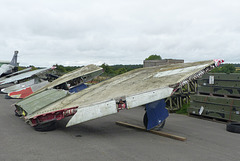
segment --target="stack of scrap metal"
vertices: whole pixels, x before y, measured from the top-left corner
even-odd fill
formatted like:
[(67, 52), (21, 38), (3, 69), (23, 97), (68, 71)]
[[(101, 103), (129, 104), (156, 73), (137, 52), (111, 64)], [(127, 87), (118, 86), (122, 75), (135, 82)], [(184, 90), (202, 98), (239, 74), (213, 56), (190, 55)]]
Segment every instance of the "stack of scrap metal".
[(227, 74), (221, 73), (211, 73), (209, 74), (205, 74), (202, 78), (197, 80), (198, 84), (198, 90), (197, 94), (192, 96), (191, 99), (191, 105), (189, 109), (188, 107), (188, 113), (191, 114), (200, 115), (218, 119), (226, 120), (231, 121), (240, 121), (240, 74), (238, 73)]

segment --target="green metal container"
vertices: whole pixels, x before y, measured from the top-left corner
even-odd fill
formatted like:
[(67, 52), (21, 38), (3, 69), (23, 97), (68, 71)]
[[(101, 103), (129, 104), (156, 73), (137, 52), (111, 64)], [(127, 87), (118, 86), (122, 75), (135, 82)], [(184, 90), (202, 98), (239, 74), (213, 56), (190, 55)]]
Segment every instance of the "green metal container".
[(191, 96), (191, 104), (189, 108), (188, 109), (188, 113), (191, 114), (206, 116), (225, 120), (236, 121), (240, 121), (240, 74), (235, 73), (233, 74), (224, 74), (220, 73), (216, 74), (209, 73), (204, 75), (201, 79), (197, 80), (198, 86), (196, 95)]

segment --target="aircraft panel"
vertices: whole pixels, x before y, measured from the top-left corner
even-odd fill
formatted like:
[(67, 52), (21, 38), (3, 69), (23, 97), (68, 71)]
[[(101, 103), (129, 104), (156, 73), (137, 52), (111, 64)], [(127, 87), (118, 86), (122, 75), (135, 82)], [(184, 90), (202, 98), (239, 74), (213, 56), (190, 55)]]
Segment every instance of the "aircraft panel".
[[(172, 88), (173, 90), (166, 94), (154, 99), (161, 99), (170, 96), (175, 90), (189, 81), (200, 76), (209, 70), (209, 68), (213, 68), (215, 64), (215, 61), (200, 61), (202, 62), (187, 63), (170, 65), (153, 67), (142, 68), (134, 70), (112, 78), (90, 87), (80, 92), (66, 97), (42, 109), (37, 112), (27, 116), (29, 119), (47, 112), (56, 111), (65, 108), (78, 107), (78, 109), (84, 108), (88, 106), (90, 107), (95, 104), (99, 104), (106, 101), (111, 100), (116, 100), (120, 98), (126, 98), (148, 92), (155, 91), (166, 88)], [(143, 102), (135, 105), (132, 107), (145, 104), (144, 100)], [(153, 97), (155, 96), (154, 92), (147, 97)], [(166, 74), (160, 75), (161, 72)], [(111, 108), (116, 108), (116, 104), (115, 106)]]

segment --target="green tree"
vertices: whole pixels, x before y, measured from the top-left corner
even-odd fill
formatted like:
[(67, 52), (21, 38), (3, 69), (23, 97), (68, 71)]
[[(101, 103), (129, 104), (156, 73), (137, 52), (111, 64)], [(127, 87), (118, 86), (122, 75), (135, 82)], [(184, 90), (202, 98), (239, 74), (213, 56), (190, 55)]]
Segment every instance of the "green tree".
[(125, 68), (121, 68), (117, 70), (116, 73), (117, 75), (122, 74), (127, 72), (127, 69)]
[(144, 60), (162, 60), (161, 56), (159, 55), (150, 55), (149, 57)]
[(227, 64), (223, 66), (222, 69), (222, 70), (224, 73), (228, 73), (229, 74), (230, 73), (234, 73), (236, 69), (233, 64)]
[(67, 72), (64, 66), (62, 65), (55, 64), (57, 65), (55, 65), (56, 67), (56, 71), (62, 73), (66, 73)]
[(214, 69), (213, 68), (212, 73), (227, 73), (227, 74), (236, 72), (236, 69), (234, 65), (232, 64), (226, 64), (222, 66)]
[(32, 65), (30, 65), (28, 66), (32, 68), (32, 71), (37, 69), (38, 68)]
[(112, 67), (104, 63), (104, 64), (101, 65), (101, 66), (103, 69), (105, 74), (108, 75), (112, 76), (116, 74), (115, 73), (112, 68)]

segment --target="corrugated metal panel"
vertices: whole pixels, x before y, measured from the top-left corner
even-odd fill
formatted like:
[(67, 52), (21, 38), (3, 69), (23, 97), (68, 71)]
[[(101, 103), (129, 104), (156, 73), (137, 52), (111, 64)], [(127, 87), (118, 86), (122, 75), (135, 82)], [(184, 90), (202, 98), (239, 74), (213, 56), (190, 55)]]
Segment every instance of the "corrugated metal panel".
[(17, 103), (16, 106), (18, 106), (22, 108), (28, 115), (41, 109), (48, 105), (53, 103), (62, 98), (67, 96), (68, 94), (68, 92), (63, 90), (51, 89), (52, 90), (47, 90), (40, 93), (39, 94), (29, 98), (30, 99), (25, 99)]

